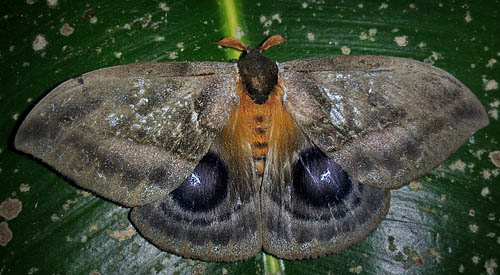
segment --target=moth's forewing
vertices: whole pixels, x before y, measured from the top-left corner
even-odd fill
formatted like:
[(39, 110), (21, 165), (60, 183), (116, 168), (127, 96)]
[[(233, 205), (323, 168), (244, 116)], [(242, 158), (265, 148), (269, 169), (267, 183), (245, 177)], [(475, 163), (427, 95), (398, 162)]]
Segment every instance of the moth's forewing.
[(440, 69), (412, 60), (390, 57), (368, 56), (346, 56), (340, 57), (290, 61), (282, 64), (283, 85), (287, 93), (287, 107), (298, 125), (310, 140), (336, 162), (354, 179), (366, 184), (383, 188), (397, 188), (426, 173), (441, 163), (460, 147), (476, 131), (486, 126), (489, 122), (484, 108), (470, 90), (451, 75)]
[(235, 104), (233, 74), (235, 70), (235, 64), (203, 62), (179, 62), (175, 63), (148, 63), (118, 66), (90, 72), (61, 84), (37, 104), (22, 124), (15, 138), (16, 148), (40, 159), (82, 187), (125, 206), (143, 205), (159, 199), (177, 187), (194, 169), (198, 162), (206, 153), (216, 135), (227, 122), (230, 107)]

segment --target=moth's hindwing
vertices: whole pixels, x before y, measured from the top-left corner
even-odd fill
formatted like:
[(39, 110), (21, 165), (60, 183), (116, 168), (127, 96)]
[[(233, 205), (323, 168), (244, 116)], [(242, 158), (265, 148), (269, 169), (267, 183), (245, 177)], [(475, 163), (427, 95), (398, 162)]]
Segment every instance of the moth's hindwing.
[(90, 72), (61, 84), (38, 103), (22, 124), (15, 138), (16, 148), (40, 159), (82, 187), (125, 206), (143, 205), (159, 199), (177, 187), (194, 169), (198, 162), (207, 152), (213, 140), (227, 122), (230, 108), (234, 103), (234, 76), (236, 69), (235, 64), (203, 62), (178, 62), (174, 63), (146, 63), (112, 67)]
[(228, 123), (213, 144), (210, 150), (199, 163), (189, 177), (175, 190), (159, 201), (140, 207), (134, 208), (131, 214), (131, 219), (140, 232), (153, 243), (164, 250), (177, 253), (186, 256), (212, 261), (234, 261), (250, 258), (260, 251), (262, 247), (262, 219), (260, 207), (260, 199), (257, 181), (250, 148), (247, 143), (240, 140), (244, 125), (238, 124), (241, 112), (232, 112)]
[[(298, 127), (287, 110), (283, 109), (270, 130), (269, 149), (262, 187), (261, 196), (263, 246), (264, 250), (281, 258), (290, 259), (310, 258), (340, 251), (364, 239), (381, 221), (389, 209), (390, 193), (386, 190), (361, 184), (350, 176), (337, 164), (317, 147), (310, 142)], [(276, 108), (285, 108), (278, 105)]]
[(338, 57), (292, 61), (283, 63), (281, 76), (287, 97), (286, 105), (299, 127), (311, 141), (335, 161), (355, 180), (365, 184), (383, 188), (397, 188), (426, 173), (441, 163), (463, 144), (476, 131), (486, 126), (489, 122), (484, 108), (470, 90), (451, 75), (440, 69), (412, 60), (390, 57), (367, 56)]
[(262, 202), (263, 246), (264, 250), (280, 258), (291, 259), (299, 259), (316, 257), (341, 251), (361, 241), (374, 230), (385, 216), (390, 206), (390, 190), (384, 189), (362, 184), (352, 178), (330, 158), (317, 147), (311, 146), (298, 152), (297, 156), (288, 162), (291, 166), (290, 173), (281, 173), (276, 170), (268, 175), (269, 184), (264, 184), (261, 197)]
[(131, 220), (142, 235), (163, 250), (189, 257), (210, 261), (233, 261), (247, 259), (258, 253), (262, 249), (261, 230), (260, 201), (256, 187), (251, 178), (246, 179), (237, 174), (233, 166), (228, 166), (226, 161), (220, 153), (211, 149), (184, 183), (175, 190), (160, 200), (144, 206), (134, 208), (131, 212)]

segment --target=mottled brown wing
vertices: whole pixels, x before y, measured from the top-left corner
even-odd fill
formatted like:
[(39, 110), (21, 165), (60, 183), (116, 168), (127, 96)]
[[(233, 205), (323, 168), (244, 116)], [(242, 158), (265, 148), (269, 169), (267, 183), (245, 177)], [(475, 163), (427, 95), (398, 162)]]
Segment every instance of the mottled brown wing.
[(286, 94), (286, 105), (299, 127), (312, 142), (336, 162), (354, 179), (362, 183), (383, 188), (397, 188), (426, 173), (441, 163), (460, 147), (476, 131), (486, 126), (489, 122), (484, 108), (471, 91), (451, 75), (440, 69), (412, 60), (391, 57), (373, 56), (345, 56), (339, 57), (289, 61), (281, 64), (281, 76)]
[(125, 206), (139, 206), (158, 200), (179, 186), (208, 151), (214, 139), (227, 122), (231, 108), (237, 101), (234, 92), (236, 65), (225, 63), (197, 62), (177, 62), (173, 63), (148, 63), (119, 66), (93, 71), (66, 82), (57, 87), (38, 103), (22, 124), (15, 138), (16, 148), (40, 159), (82, 187)]

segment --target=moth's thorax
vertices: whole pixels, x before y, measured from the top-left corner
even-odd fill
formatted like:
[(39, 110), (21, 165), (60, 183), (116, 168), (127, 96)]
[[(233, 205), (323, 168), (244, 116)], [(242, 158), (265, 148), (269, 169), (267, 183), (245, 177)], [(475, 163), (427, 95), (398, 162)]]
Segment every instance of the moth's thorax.
[(266, 161), (270, 156), (283, 153), (288, 154), (295, 146), (295, 135), (296, 131), (294, 123), (291, 116), (285, 108), (282, 101), (283, 95), (283, 90), (280, 84), (275, 85), (274, 89), (270, 91), (267, 99), (264, 103), (260, 104), (255, 103), (245, 89), (241, 82), (237, 88), (237, 93), (239, 97), (239, 105), (231, 114), (229, 121), (224, 130), (224, 143), (229, 144), (234, 148), (233, 154), (238, 158), (252, 158), (257, 178), (258, 177), (261, 181), (265, 171)]
[(243, 52), (238, 62), (239, 73), (246, 90), (253, 101), (258, 104), (264, 104), (267, 100), (269, 95), (278, 81), (278, 68), (276, 63), (262, 55), (258, 49), (250, 49), (247, 51)]

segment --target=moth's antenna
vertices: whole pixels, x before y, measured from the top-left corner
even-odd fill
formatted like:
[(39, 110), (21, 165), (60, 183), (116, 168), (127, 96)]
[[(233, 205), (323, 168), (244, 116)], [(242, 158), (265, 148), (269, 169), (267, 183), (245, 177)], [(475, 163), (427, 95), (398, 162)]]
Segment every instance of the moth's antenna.
[(248, 47), (240, 41), (234, 38), (230, 37), (225, 37), (227, 38), (224, 38), (215, 44), (220, 46), (227, 47), (237, 49), (241, 51), (248, 51)]
[(287, 41), (286, 39), (279, 35), (274, 35), (270, 37), (263, 42), (259, 49), (260, 51), (264, 51), (270, 48), (271, 47), (278, 45)]

